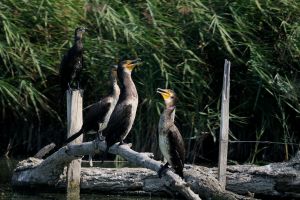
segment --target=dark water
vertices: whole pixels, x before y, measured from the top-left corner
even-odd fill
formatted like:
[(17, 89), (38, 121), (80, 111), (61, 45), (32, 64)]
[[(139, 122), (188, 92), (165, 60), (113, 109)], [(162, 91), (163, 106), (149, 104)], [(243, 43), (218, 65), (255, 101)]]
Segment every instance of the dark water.
[[(65, 193), (40, 193), (39, 191), (35, 191), (28, 193), (20, 192), (16, 192), (12, 190), (10, 183), (13, 170), (18, 162), (16, 159), (12, 159), (0, 158), (0, 199), (7, 200), (5, 199), (12, 200), (65, 200), (67, 197)], [(108, 195), (94, 194), (90, 193), (88, 194), (80, 194), (80, 198), (68, 198), (73, 200), (77, 199), (84, 200), (138, 200), (166, 200), (166, 198), (154, 197), (125, 196), (123, 195)], [(104, 163), (104, 166), (101, 167), (120, 167), (127, 166), (128, 168), (128, 163)], [(87, 163), (84, 163), (83, 166), (87, 166)], [(97, 163), (94, 164), (97, 166)]]

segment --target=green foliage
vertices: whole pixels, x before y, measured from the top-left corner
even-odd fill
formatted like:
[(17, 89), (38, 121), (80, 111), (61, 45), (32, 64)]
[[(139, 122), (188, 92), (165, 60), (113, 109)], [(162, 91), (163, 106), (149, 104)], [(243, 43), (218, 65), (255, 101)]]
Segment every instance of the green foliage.
[[(222, 82), (223, 64), (225, 57), (232, 62), (231, 78), (230, 121), (232, 139), (253, 139), (289, 142), (299, 141), (299, 130), (296, 125), (299, 120), (300, 107), (299, 103), (300, 7), (299, 1), (280, 0), (252, 1), (199, 1), (179, 0), (175, 1), (159, 0), (138, 1), (106, 0), (57, 0), (27, 1), (3, 0), (0, 4), (0, 64), (1, 68), (0, 93), (2, 120), (9, 119), (13, 116), (16, 120), (43, 121), (57, 126), (61, 121), (56, 119), (62, 115), (61, 106), (57, 104), (59, 93), (57, 77), (59, 64), (62, 56), (72, 44), (73, 32), (77, 26), (86, 26), (89, 32), (84, 39), (87, 83), (85, 89), (85, 97), (84, 101), (86, 105), (93, 102), (106, 93), (109, 66), (117, 62), (123, 54), (142, 58), (144, 64), (135, 71), (133, 76), (138, 89), (140, 99), (137, 116), (130, 138), (137, 150), (148, 150), (158, 153), (156, 130), (160, 113), (162, 109), (162, 99), (155, 93), (156, 87), (166, 87), (174, 89), (180, 100), (177, 109), (177, 123), (186, 141), (186, 149), (192, 150), (198, 143), (198, 138), (207, 132), (216, 138), (219, 130), (220, 100)], [(264, 148), (254, 145), (239, 147), (232, 146), (236, 159), (254, 161), (260, 152), (252, 152)], [(279, 159), (287, 152), (281, 146), (265, 148), (272, 152), (275, 148), (281, 154), (268, 159)], [(191, 161), (197, 158), (199, 152), (189, 151), (188, 156)]]

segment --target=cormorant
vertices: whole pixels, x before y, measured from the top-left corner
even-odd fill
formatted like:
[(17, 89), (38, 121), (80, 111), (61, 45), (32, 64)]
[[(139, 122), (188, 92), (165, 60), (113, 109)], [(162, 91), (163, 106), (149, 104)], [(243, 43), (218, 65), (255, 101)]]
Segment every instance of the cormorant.
[(174, 123), (176, 103), (177, 97), (174, 91), (169, 89), (162, 89), (158, 88), (156, 92), (161, 94), (164, 100), (166, 106), (163, 112), (160, 117), (158, 128), (159, 136), (159, 146), (162, 153), (167, 162), (164, 166), (162, 166), (158, 173), (159, 177), (161, 177), (161, 173), (168, 167), (169, 163), (175, 171), (176, 174), (183, 178), (183, 171), (185, 156), (185, 152), (183, 139), (178, 129)]
[(111, 91), (108, 96), (89, 106), (86, 114), (84, 118), (82, 128), (76, 133), (64, 141), (64, 146), (65, 145), (72, 141), (84, 133), (87, 133), (92, 130), (97, 131), (100, 140), (104, 140), (102, 138), (102, 132), (107, 126), (108, 122), (115, 107), (118, 101), (120, 93), (120, 89), (117, 83), (117, 65), (114, 65), (111, 69), (111, 80), (112, 84), (111, 87)]
[(119, 62), (118, 67), (118, 76), (120, 83), (120, 87), (121, 91), (119, 99), (117, 104), (114, 110), (108, 123), (107, 128), (103, 132), (106, 141), (107, 147), (105, 152), (102, 158), (102, 162), (106, 156), (110, 147), (117, 142), (120, 142), (119, 145), (122, 145), (124, 140), (128, 134), (132, 127), (136, 114), (138, 103), (138, 94), (134, 83), (131, 76), (132, 71), (136, 65), (140, 64), (140, 59), (136, 59), (134, 60), (126, 60)]
[(83, 46), (82, 39), (83, 35), (86, 30), (85, 28), (79, 27), (80, 28), (76, 28), (75, 32), (74, 43), (73, 45), (64, 56), (61, 62), (60, 67), (59, 73), (60, 75), (60, 81), (62, 93), (64, 93), (66, 90), (71, 88), (71, 85), (73, 81), (77, 82), (78, 89), (79, 87), (79, 75), (83, 67)]

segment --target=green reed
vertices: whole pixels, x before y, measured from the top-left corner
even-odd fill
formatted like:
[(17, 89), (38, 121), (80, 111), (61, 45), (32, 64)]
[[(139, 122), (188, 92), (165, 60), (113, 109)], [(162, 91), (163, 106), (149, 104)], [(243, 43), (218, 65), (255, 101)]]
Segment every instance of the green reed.
[[(138, 1), (104, 0), (31, 1), (3, 0), (0, 4), (0, 77), (0, 103), (2, 127), (6, 130), (2, 134), (1, 151), (6, 151), (7, 142), (12, 141), (15, 151), (20, 150), (28, 140), (33, 147), (28, 150), (33, 152), (49, 141), (64, 138), (64, 109), (56, 102), (60, 93), (58, 85), (58, 71), (61, 58), (72, 43), (74, 29), (78, 26), (87, 26), (88, 32), (84, 39), (86, 68), (85, 72), (84, 101), (85, 107), (107, 93), (109, 65), (116, 63), (123, 55), (142, 58), (143, 65), (135, 70), (133, 76), (139, 92), (139, 105), (136, 120), (129, 138), (136, 150), (152, 151), (158, 156), (157, 133), (157, 126), (160, 114), (163, 108), (162, 99), (154, 92), (158, 86), (172, 88), (178, 95), (178, 99), (176, 123), (185, 139), (188, 159), (192, 161), (199, 157), (198, 152), (199, 138), (208, 133), (216, 139), (219, 131), (220, 99), (222, 84), (223, 63), (225, 58), (232, 61), (231, 80), (230, 119), (231, 139), (241, 139), (282, 141), (287, 143), (291, 141), (299, 141), (299, 131), (297, 127), (300, 109), (299, 101), (300, 5), (299, 1), (252, 1), (248, 2), (238, 1), (197, 1), (179, 0), (175, 1), (159, 0)], [(259, 147), (254, 145), (229, 146), (233, 149), (233, 159), (253, 161), (262, 159), (264, 153), (275, 151), (280, 153), (276, 156), (268, 156), (269, 161), (286, 158), (296, 150), (292, 147), (286, 146)], [(33, 133), (24, 132), (22, 137), (18, 137), (19, 132), (15, 128), (15, 121), (20, 128), (33, 124)], [(60, 133), (44, 134), (54, 126)], [(34, 135), (41, 140), (37, 146)]]

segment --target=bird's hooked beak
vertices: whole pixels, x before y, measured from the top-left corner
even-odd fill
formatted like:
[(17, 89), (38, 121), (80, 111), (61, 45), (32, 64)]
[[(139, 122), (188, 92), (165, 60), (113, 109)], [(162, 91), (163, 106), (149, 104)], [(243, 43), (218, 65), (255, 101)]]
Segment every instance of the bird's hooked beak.
[(141, 65), (141, 60), (142, 59), (138, 58), (133, 60), (128, 60), (125, 67), (131, 71), (135, 68), (133, 67), (139, 66), (137, 65)]
[(83, 38), (83, 34), (85, 33), (87, 29), (84, 27), (80, 27), (76, 29), (75, 33), (75, 37), (81, 39)]
[(87, 28), (83, 27), (82, 30), (83, 33), (87, 32)]
[(163, 99), (166, 100), (170, 98), (171, 94), (168, 89), (165, 89), (157, 88), (157, 91), (156, 92), (162, 95)]

